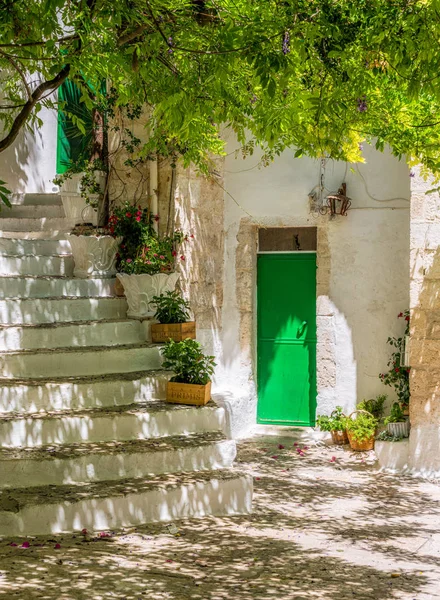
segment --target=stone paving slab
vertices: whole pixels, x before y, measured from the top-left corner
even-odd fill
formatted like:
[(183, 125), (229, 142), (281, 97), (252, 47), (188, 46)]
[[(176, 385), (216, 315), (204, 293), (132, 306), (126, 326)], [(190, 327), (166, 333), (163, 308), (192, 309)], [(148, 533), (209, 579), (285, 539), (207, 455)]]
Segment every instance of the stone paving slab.
[(45, 600), (230, 600), (440, 600), (440, 483), (378, 473), (374, 453), (352, 453), (349, 449), (305, 444), (291, 438), (255, 437), (240, 443), (237, 468), (254, 476), (254, 514), (237, 517), (195, 519), (122, 531), (36, 538), (4, 539), (0, 542), (0, 599)]

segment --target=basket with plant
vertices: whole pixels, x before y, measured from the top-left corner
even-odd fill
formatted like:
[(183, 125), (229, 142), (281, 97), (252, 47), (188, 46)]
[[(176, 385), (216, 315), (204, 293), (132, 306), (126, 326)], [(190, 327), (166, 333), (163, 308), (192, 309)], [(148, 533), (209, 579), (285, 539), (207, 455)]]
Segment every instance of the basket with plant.
[(378, 419), (370, 413), (364, 410), (357, 410), (350, 414), (346, 421), (346, 429), (350, 445), (353, 450), (360, 451), (366, 451), (374, 449), (374, 442), (378, 424)]
[(317, 416), (317, 424), (321, 431), (330, 432), (332, 437), (333, 443), (337, 445), (349, 444), (348, 437), (346, 431), (346, 416), (343, 412), (341, 406), (337, 406), (332, 412), (330, 416), (323, 415)]

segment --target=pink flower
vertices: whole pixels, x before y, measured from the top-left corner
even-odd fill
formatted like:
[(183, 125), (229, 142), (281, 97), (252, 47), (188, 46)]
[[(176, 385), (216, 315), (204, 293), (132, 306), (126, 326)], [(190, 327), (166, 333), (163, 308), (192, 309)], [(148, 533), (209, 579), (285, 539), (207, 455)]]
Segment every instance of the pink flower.
[(23, 542), (23, 543), (21, 547), (24, 548), (28, 548), (30, 547), (30, 543), (27, 541)]
[(256, 481), (260, 481), (262, 479), (260, 477), (256, 477), (255, 479)]
[(58, 542), (54, 547), (54, 549), (61, 549), (61, 546)]
[(133, 217), (131, 216), (133, 215), (129, 212), (127, 212), (125, 216), (129, 218)]
[(130, 258), (126, 259), (127, 264), (128, 263), (131, 263), (133, 261), (131, 260), (133, 259)]
[(156, 253), (153, 254), (154, 257), (158, 257), (158, 254)]
[(296, 441), (293, 445), (296, 447), (297, 445), (298, 447), (298, 443)]
[(190, 238), (194, 239), (194, 235), (192, 234), (191, 233)]
[(150, 260), (148, 260), (147, 259), (146, 264), (152, 264)]
[(164, 255), (160, 255), (159, 257), (162, 261), (163, 259), (164, 261), (165, 257)]
[(141, 217), (139, 216), (137, 216), (136, 219), (137, 222), (140, 222), (141, 221)]
[(99, 535), (100, 538), (107, 538), (111, 537), (111, 533), (107, 532), (100, 532)]
[(17, 544), (13, 542), (12, 543), (11, 541), (10, 546), (15, 547), (17, 547)]
[(276, 460), (278, 459), (278, 456), (276, 455), (270, 457), (273, 459)]
[(278, 446), (278, 450), (279, 449), (281, 450), (285, 448), (285, 446), (281, 444), (279, 444)]
[(333, 455), (330, 461), (331, 462), (335, 462), (336, 461), (336, 457), (334, 456)]
[(88, 534), (88, 530), (85, 528), (83, 529), (82, 529), (81, 533), (82, 535), (86, 535)]

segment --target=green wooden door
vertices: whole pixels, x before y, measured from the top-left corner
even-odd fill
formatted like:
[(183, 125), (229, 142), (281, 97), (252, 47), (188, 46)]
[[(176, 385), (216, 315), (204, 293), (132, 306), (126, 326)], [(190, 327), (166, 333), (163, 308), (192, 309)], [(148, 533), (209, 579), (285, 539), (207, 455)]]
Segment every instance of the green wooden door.
[(316, 394), (316, 255), (311, 253), (281, 254), (262, 254), (258, 256), (257, 285), (258, 317), (258, 402), (257, 419), (258, 423), (311, 426), (315, 424)]

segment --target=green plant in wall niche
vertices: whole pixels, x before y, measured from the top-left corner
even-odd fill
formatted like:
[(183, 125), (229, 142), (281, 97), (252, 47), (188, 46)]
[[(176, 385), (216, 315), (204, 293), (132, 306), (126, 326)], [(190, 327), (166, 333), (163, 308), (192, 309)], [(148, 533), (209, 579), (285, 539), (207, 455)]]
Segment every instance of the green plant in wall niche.
[(395, 402), (392, 407), (390, 415), (384, 419), (384, 424), (387, 425), (390, 423), (402, 423), (406, 422), (406, 418), (399, 402)]
[(410, 367), (403, 365), (402, 349), (405, 337), (403, 337), (409, 335), (410, 319), (409, 310), (399, 313), (398, 318), (405, 320), (405, 331), (403, 336), (399, 337), (388, 337), (387, 342), (393, 349), (392, 353), (388, 362), (389, 371), (382, 373), (378, 376), (384, 384), (394, 389), (403, 410), (408, 409), (410, 398), (409, 378), (410, 372)]
[(361, 401), (357, 406), (358, 409), (366, 411), (372, 414), (375, 418), (379, 420), (382, 416), (384, 411), (384, 404), (387, 398), (387, 395), (379, 395), (375, 398)]

